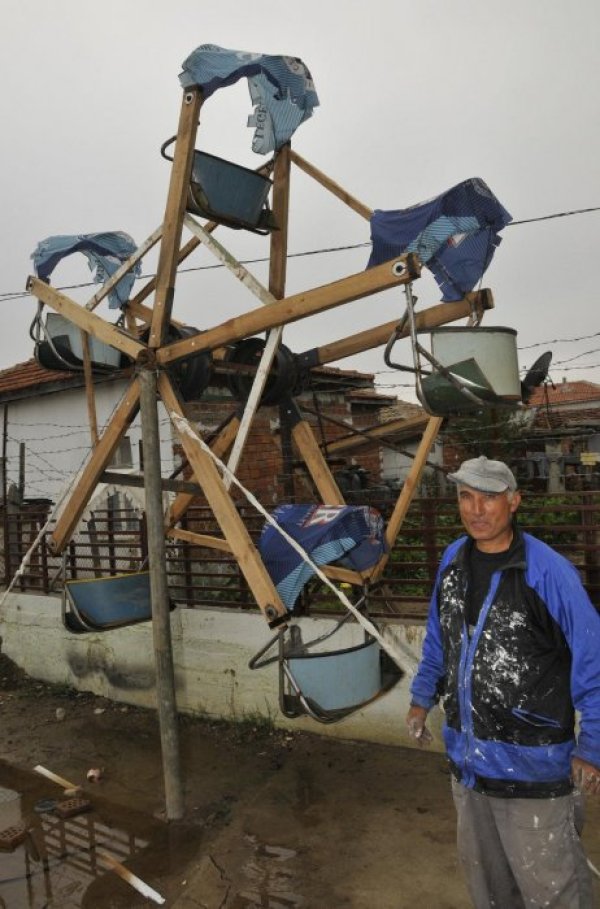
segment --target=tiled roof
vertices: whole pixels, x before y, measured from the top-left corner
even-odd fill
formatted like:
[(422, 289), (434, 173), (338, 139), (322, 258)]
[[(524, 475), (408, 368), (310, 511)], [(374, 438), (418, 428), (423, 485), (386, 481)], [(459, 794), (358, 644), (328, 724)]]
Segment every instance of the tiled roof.
[(534, 390), (529, 403), (529, 407), (541, 407), (547, 405), (551, 407), (557, 407), (586, 402), (600, 402), (600, 385), (586, 381), (563, 382), (554, 386), (550, 384), (538, 387)]
[(8, 393), (21, 391), (52, 383), (63, 382), (67, 385), (73, 383), (74, 373), (66, 371), (59, 371), (49, 370), (39, 365), (37, 361), (33, 358), (25, 362), (17, 364), (7, 369), (0, 371), (0, 395), (4, 396)]
[[(83, 384), (83, 372), (78, 372), (50, 370), (39, 365), (36, 359), (32, 359), (16, 364), (4, 370), (0, 370), (0, 398), (9, 398), (13, 395), (17, 397), (24, 392), (51, 385), (68, 387), (77, 386)], [(372, 374), (358, 372), (354, 370), (344, 370), (334, 367), (322, 366), (315, 369), (315, 373), (325, 379), (329, 377), (340, 381), (355, 379), (368, 383), (373, 381)], [(353, 389), (353, 394), (359, 394), (359, 389)], [(367, 394), (374, 394), (365, 388)], [(97, 382), (99, 377), (95, 376)]]

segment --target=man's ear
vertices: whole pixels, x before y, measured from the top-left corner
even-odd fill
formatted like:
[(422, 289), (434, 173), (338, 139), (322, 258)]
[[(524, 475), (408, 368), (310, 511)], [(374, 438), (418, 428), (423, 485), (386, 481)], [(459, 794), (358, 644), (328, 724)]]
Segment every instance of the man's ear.
[(510, 509), (512, 514), (514, 514), (518, 508), (521, 502), (521, 495), (518, 490), (513, 493), (513, 496), (510, 505)]

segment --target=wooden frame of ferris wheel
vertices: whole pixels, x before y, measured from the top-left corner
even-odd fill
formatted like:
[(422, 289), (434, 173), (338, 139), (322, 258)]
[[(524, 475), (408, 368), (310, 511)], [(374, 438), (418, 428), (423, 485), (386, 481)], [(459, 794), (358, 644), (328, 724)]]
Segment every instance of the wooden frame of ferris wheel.
[[(229, 455), (228, 467), (235, 473), (285, 325), (399, 285), (406, 285), (419, 277), (421, 266), (416, 255), (403, 255), (370, 269), (290, 296), (285, 296), (291, 166), (295, 165), (363, 218), (370, 219), (372, 211), (285, 144), (274, 160), (272, 210), (279, 229), (271, 233), (268, 288), (263, 286), (213, 236), (217, 223), (201, 224), (185, 211), (202, 99), (201, 89), (184, 91), (163, 223), (84, 307), (32, 275), (26, 288), (42, 302), (63, 315), (83, 332), (88, 409), (93, 423), (93, 387), (87, 344), (90, 336), (119, 350), (134, 361), (136, 372), (103, 433), (95, 438), (93, 449), (58, 519), (49, 544), (55, 553), (62, 552), (75, 530), (120, 441), (140, 409), (142, 377), (151, 373), (156, 379), (157, 393), (176, 423), (175, 428), (193, 473), (193, 478), (204, 495), (224, 536), (220, 537), (180, 530), (177, 526), (195, 495), (185, 489), (177, 494), (165, 517), (164, 532), (169, 537), (233, 553), (262, 612), (271, 626), (284, 622), (288, 613), (233, 502), (228, 482), (222, 477), (214, 461), (193, 432), (182, 431), (183, 405), (166, 368), (192, 355), (209, 351), (218, 360), (226, 345), (266, 331), (267, 340), (243, 414), (232, 419), (211, 443), (211, 452), (221, 459)], [(182, 340), (167, 341), (167, 329), (172, 320), (177, 267), (199, 244), (204, 244), (258, 300), (258, 307)], [(161, 242), (157, 272), (126, 306), (126, 327), (113, 326), (93, 311), (120, 279), (150, 248)], [(324, 505), (344, 505), (344, 500), (308, 422), (301, 418), (293, 425), (292, 438)], [(423, 417), (414, 426), (423, 429), (421, 441), (386, 528), (386, 539), (390, 548), (399, 533), (442, 421), (439, 417)], [(305, 358), (315, 367), (384, 345), (399, 323), (396, 319), (307, 351)], [(435, 305), (416, 316), (416, 328), (422, 332), (476, 314), (478, 318), (494, 305), (490, 291), (484, 290), (468, 294), (460, 301)], [(362, 586), (380, 578), (387, 560), (387, 555), (365, 574), (331, 565), (323, 569), (330, 578)], [(184, 226), (193, 235), (181, 246)], [(147, 341), (140, 340), (141, 328), (146, 329)], [(144, 304), (153, 294), (153, 306)]]

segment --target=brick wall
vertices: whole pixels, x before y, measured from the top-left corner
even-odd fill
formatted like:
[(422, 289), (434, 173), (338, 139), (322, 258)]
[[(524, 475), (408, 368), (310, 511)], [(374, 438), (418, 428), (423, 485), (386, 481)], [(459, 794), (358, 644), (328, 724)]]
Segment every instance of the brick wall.
[[(267, 507), (282, 501), (289, 501), (290, 464), (285, 462), (282, 455), (279, 410), (278, 406), (264, 406), (259, 409), (254, 419), (243, 456), (236, 474), (242, 483)], [(353, 417), (352, 406), (343, 390), (335, 392), (318, 393), (316, 403), (313, 395), (302, 395), (296, 400), (300, 407), (304, 403), (313, 410), (318, 410), (322, 417), (303, 412), (303, 416), (313, 429), (317, 443), (328, 442), (348, 434), (348, 429), (328, 421), (327, 416), (346, 422), (352, 419), (354, 428), (364, 428), (378, 422), (379, 408), (375, 400), (370, 409), (361, 408), (361, 413)], [(208, 390), (200, 401), (187, 402), (186, 414), (198, 427), (205, 438), (209, 437), (236, 408), (236, 403), (227, 390), (216, 387)], [(370, 483), (377, 485), (381, 480), (381, 456), (379, 444), (372, 444), (346, 456), (342, 455), (330, 459), (330, 468), (334, 474), (350, 465), (361, 466), (368, 472)], [(293, 479), (296, 502), (318, 501), (319, 498), (296, 450), (292, 454)]]

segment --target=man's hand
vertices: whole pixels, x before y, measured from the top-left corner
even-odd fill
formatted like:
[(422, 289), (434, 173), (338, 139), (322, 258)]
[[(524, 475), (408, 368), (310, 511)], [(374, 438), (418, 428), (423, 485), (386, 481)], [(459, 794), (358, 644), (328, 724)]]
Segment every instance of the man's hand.
[(573, 757), (571, 764), (573, 783), (580, 791), (589, 794), (596, 794), (600, 793), (600, 769), (597, 767), (577, 757)]
[(420, 747), (427, 746), (432, 742), (433, 738), (430, 732), (425, 725), (428, 712), (426, 708), (416, 705), (412, 705), (407, 713), (406, 722), (409, 736), (416, 739)]

